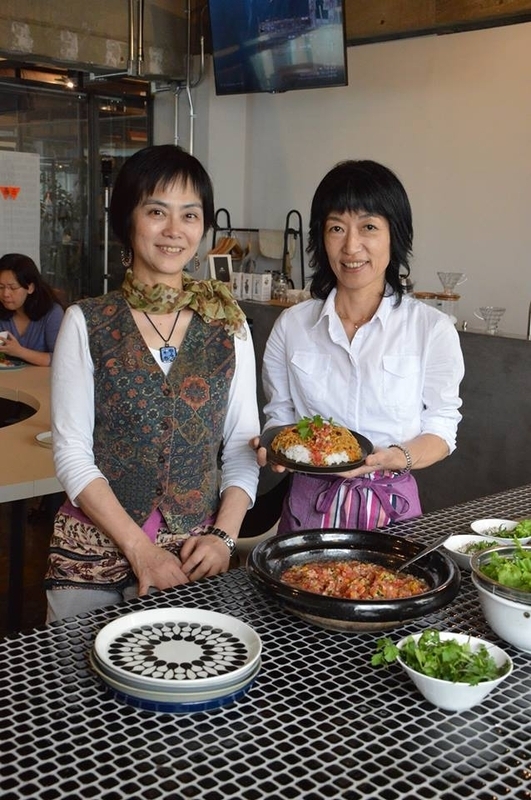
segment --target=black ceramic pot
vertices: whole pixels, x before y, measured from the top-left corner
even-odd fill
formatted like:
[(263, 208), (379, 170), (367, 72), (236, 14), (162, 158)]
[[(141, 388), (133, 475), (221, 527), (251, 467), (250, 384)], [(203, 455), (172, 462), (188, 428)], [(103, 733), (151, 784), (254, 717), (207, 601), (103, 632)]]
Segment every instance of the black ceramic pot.
[(352, 530), (346, 531), (323, 529), (278, 535), (259, 543), (249, 554), (247, 567), (250, 577), (261, 590), (274, 598), (290, 612), (322, 627), (346, 631), (371, 631), (391, 629), (411, 620), (434, 612), (450, 603), (459, 591), (461, 576), (459, 568), (449, 556), (435, 550), (407, 568), (409, 573), (425, 580), (430, 587), (428, 592), (408, 598), (388, 600), (361, 601), (330, 597), (304, 591), (283, 583), (279, 577), (289, 567), (313, 561), (350, 559), (374, 563), (396, 569), (407, 559), (419, 553), (425, 546), (406, 538), (386, 533)]

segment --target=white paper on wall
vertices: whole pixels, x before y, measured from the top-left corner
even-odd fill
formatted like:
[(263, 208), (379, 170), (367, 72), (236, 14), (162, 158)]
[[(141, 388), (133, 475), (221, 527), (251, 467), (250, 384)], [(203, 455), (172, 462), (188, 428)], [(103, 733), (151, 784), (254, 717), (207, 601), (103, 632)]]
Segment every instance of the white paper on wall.
[(0, 255), (16, 252), (30, 256), (40, 268), (40, 156), (34, 153), (4, 152), (0, 151)]

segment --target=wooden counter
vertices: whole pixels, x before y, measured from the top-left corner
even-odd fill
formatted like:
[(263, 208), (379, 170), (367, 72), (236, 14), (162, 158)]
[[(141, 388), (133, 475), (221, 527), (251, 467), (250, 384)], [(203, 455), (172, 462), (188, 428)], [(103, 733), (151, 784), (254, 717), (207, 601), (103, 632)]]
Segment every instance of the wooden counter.
[(27, 366), (19, 370), (0, 371), (0, 397), (25, 403), (37, 409), (35, 414), (20, 422), (0, 428), (0, 448), (2, 455), (0, 459), (0, 502), (24, 499), (62, 491), (55, 474), (51, 449), (39, 445), (35, 438), (37, 434), (50, 430), (50, 371), (48, 367)]
[(50, 367), (27, 366), (18, 370), (5, 370), (0, 372), (0, 397), (29, 405), (36, 410), (35, 414), (19, 422), (0, 428), (0, 502), (10, 504), (9, 554), (9, 580), (7, 598), (7, 629), (14, 632), (20, 628), (23, 599), (23, 583), (25, 539), (27, 514), (26, 499), (61, 492), (62, 488), (56, 477), (51, 448), (40, 446), (35, 438), (37, 434), (50, 430)]

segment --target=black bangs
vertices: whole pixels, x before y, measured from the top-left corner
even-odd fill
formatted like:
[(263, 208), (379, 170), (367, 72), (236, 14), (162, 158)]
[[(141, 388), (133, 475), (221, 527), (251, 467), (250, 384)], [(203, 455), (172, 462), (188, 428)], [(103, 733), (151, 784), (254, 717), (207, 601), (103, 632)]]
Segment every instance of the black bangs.
[(411, 253), (413, 236), (411, 208), (405, 189), (395, 174), (385, 166), (370, 160), (350, 160), (338, 163), (322, 180), (317, 188), (311, 205), (310, 224), (307, 250), (310, 256), (310, 267), (315, 270), (311, 288), (313, 296), (324, 299), (335, 285), (336, 279), (329, 265), (324, 244), (324, 232), (326, 221), (330, 215), (363, 212), (384, 217), (389, 224), (391, 243), (391, 258), (386, 274), (386, 279), (399, 299), (402, 291), (399, 275), (400, 268), (409, 275), (409, 257)]
[(214, 202), (212, 185), (209, 175), (197, 159), (176, 145), (157, 145), (142, 149), (125, 161), (117, 176), (110, 204), (110, 221), (114, 232), (118, 238), (126, 247), (130, 247), (131, 223), (133, 211), (143, 198), (151, 196), (159, 185), (165, 189), (175, 183), (185, 186), (189, 183), (200, 198), (202, 205), (205, 231), (214, 225)]

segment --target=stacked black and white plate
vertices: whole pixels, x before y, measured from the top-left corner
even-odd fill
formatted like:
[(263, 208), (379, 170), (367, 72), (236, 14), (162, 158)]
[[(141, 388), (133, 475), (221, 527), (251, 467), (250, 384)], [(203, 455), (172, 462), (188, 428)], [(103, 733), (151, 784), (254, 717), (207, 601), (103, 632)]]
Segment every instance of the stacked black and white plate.
[(261, 640), (257, 633), (243, 621), (225, 614), (200, 609), (175, 607), (135, 612), (123, 616), (106, 625), (97, 635), (89, 657), (92, 668), (117, 699), (144, 710), (183, 713), (213, 709), (238, 701), (251, 687), (261, 668)]

